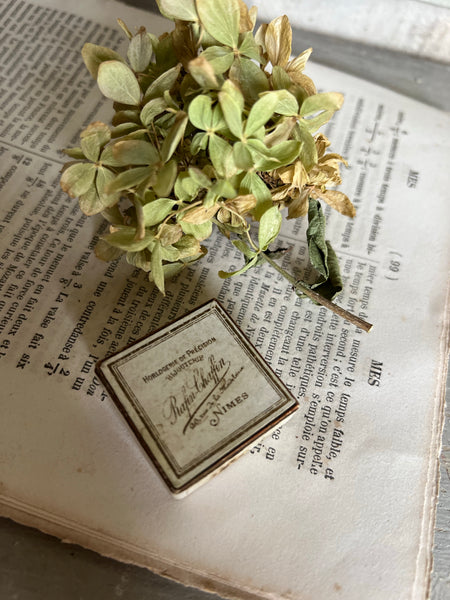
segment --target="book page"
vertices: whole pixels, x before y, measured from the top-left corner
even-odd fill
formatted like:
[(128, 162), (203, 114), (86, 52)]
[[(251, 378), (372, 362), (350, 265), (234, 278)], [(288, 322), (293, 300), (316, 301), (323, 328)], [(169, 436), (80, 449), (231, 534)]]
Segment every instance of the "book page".
[[(58, 185), (64, 159), (59, 149), (77, 144), (79, 130), (93, 120), (109, 120), (110, 109), (84, 67), (79, 52), (85, 40), (123, 50), (126, 46), (114, 19), (121, 16), (132, 30), (143, 24), (155, 34), (171, 28), (171, 23), (112, 2), (81, 2), (67, 10), (61, 3), (0, 0), (4, 36), (1, 56), (0, 183), (0, 370), (2, 377), (0, 436), (0, 513), (118, 559), (135, 562), (182, 581), (235, 598), (395, 599), (425, 598), (429, 573), (437, 463), (448, 344), (447, 285), (449, 258), (447, 183), (450, 123), (448, 115), (355, 78), (313, 64), (308, 70), (321, 89), (344, 92), (345, 102), (326, 130), (335, 150), (349, 159), (342, 188), (356, 204), (357, 216), (353, 221), (327, 211), (329, 238), (341, 260), (345, 286), (338, 303), (376, 325), (369, 335), (329, 312), (295, 296), (290, 286), (266, 265), (224, 281), (216, 273), (241, 267), (240, 253), (219, 233), (210, 238), (206, 258), (182, 272), (162, 296), (145, 275), (125, 262), (102, 263), (92, 250), (107, 226), (100, 218), (86, 217)], [(95, 375), (95, 362), (215, 297), (302, 405), (291, 420), (203, 487), (181, 501), (172, 498)], [(290, 248), (281, 261), (284, 269), (309, 277), (304, 222), (286, 222), (279, 243)]]

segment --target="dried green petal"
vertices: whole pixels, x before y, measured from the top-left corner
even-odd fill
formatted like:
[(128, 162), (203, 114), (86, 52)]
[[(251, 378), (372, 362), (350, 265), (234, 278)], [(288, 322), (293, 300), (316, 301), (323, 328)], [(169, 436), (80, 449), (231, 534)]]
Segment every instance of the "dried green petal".
[(129, 105), (138, 105), (140, 102), (141, 92), (139, 84), (132, 70), (122, 62), (115, 60), (111, 60), (101, 63), (99, 67), (97, 80), (100, 90), (105, 96), (117, 102)]
[(178, 0), (156, 0), (161, 14), (170, 19), (179, 19), (183, 21), (196, 21), (198, 18), (194, 0), (184, 0), (181, 2)]
[(246, 174), (241, 183), (240, 192), (242, 194), (253, 194), (257, 200), (257, 204), (255, 208), (252, 212), (253, 216), (257, 221), (265, 211), (272, 206), (272, 197), (269, 189), (260, 177), (254, 172), (250, 172)]
[(151, 41), (144, 28), (143, 30), (133, 37), (130, 42), (127, 54), (128, 59), (133, 70), (137, 72), (143, 72), (148, 66), (152, 57), (153, 49)]
[(178, 175), (174, 188), (174, 191), (177, 198), (184, 202), (189, 202), (193, 200), (197, 195), (199, 191), (201, 186), (195, 181), (190, 176), (188, 172), (183, 172)]
[(79, 204), (81, 211), (85, 214), (89, 216), (100, 213), (105, 207), (102, 205), (95, 186), (90, 188), (86, 193), (82, 194), (79, 198)]
[(105, 241), (100, 239), (97, 243), (94, 250), (96, 257), (106, 262), (113, 261), (117, 259), (123, 255), (123, 250), (117, 248), (110, 245)]
[(227, 128), (226, 122), (220, 104), (216, 104), (212, 112), (212, 120), (211, 127), (212, 131), (216, 132), (220, 132), (226, 130)]
[(194, 167), (190, 167), (189, 172), (190, 176), (195, 183), (199, 186), (203, 188), (211, 188), (212, 183), (208, 176), (199, 169)]
[(211, 128), (212, 124), (212, 97), (205, 95), (199, 95), (190, 103), (188, 113), (189, 119), (194, 126), (205, 131)]
[[(163, 260), (171, 262), (175, 262), (179, 259), (180, 255), (179, 251), (174, 247), (170, 245), (165, 245), (162, 239), (160, 239), (161, 247), (161, 256)], [(173, 228), (178, 226), (163, 226), (166, 228)], [(181, 232), (181, 227), (180, 230)]]
[(157, 149), (150, 143), (142, 140), (123, 140), (123, 141), (116, 142), (112, 148), (112, 152), (118, 164), (123, 166), (136, 165), (148, 165), (157, 163), (160, 159)]
[(115, 51), (109, 48), (90, 43), (85, 43), (81, 52), (84, 62), (88, 70), (94, 79), (97, 79), (98, 71), (100, 64), (106, 61), (111, 61), (111, 60), (124, 62), (124, 59)]
[(240, 142), (236, 142), (233, 146), (233, 158), (236, 165), (239, 169), (245, 170), (249, 170), (254, 166), (253, 158), (248, 148), (244, 143)]
[(201, 224), (197, 224), (189, 223), (185, 221), (180, 221), (180, 224), (184, 233), (190, 235), (194, 237), (199, 241), (205, 240), (211, 236), (212, 230), (212, 222), (210, 221)]
[(163, 269), (162, 262), (161, 243), (157, 240), (154, 247), (152, 251), (151, 260), (151, 276), (153, 281), (161, 292), (161, 293), (165, 294), (164, 270)]
[(151, 169), (148, 167), (137, 167), (123, 172), (116, 176), (114, 180), (107, 186), (107, 192), (111, 194), (112, 193), (125, 190), (131, 190), (151, 177), (152, 173)]
[(275, 92), (269, 92), (263, 95), (251, 108), (245, 128), (245, 132), (246, 136), (251, 136), (257, 129), (263, 125), (272, 117), (278, 102), (278, 98)]
[(298, 103), (294, 95), (287, 90), (278, 90), (271, 93), (276, 95), (278, 100), (275, 112), (281, 115), (286, 116), (297, 116), (299, 111)]
[(88, 192), (79, 197), (79, 202), (81, 210), (87, 215), (94, 215), (104, 211), (117, 204), (119, 198), (119, 194), (112, 194), (110, 195), (105, 193), (105, 188), (114, 178), (114, 174), (108, 169), (99, 166), (96, 173), (95, 186), (91, 187)]
[(220, 177), (231, 176), (235, 173), (231, 172), (229, 161), (232, 156), (232, 148), (225, 140), (214, 134), (210, 136), (209, 148), (210, 156), (213, 165)]
[(230, 130), (236, 137), (240, 138), (243, 132), (242, 117), (242, 113), (244, 105), (244, 99), (238, 87), (231, 82), (231, 80), (227, 80), (219, 93), (219, 100), (226, 123)]
[[(162, 266), (164, 280), (167, 280), (173, 278), (181, 272), (185, 266), (182, 262), (177, 262), (175, 263), (167, 263)], [(156, 283), (152, 272), (150, 272), (148, 276), (149, 281)]]
[(143, 206), (144, 220), (146, 227), (150, 227), (158, 224), (162, 222), (172, 211), (173, 207), (176, 203), (174, 200), (167, 198), (159, 198)]
[(83, 160), (86, 158), (81, 147), (74, 147), (72, 148), (66, 148), (62, 150), (63, 153), (72, 158), (76, 160)]
[(232, 242), (235, 247), (248, 259), (252, 259), (256, 256), (256, 252), (249, 247), (243, 240), (233, 240)]
[(191, 75), (200, 86), (206, 90), (212, 89), (216, 89), (219, 87), (218, 80), (215, 74), (213, 67), (203, 55), (201, 55), (189, 62), (188, 69)]
[(171, 95), (169, 91), (167, 90), (165, 91), (164, 92), (163, 97), (166, 103), (168, 108), (172, 108), (176, 111), (180, 110), (180, 107)]
[(113, 145), (107, 145), (101, 153), (99, 161), (100, 164), (112, 167), (118, 167), (122, 164), (117, 160), (113, 154)]
[(264, 144), (269, 148), (273, 146), (289, 139), (295, 128), (297, 123), (297, 117), (288, 117), (290, 118), (281, 119), (271, 133), (265, 136), (263, 139)]
[(172, 248), (172, 245), (179, 241), (183, 234), (182, 227), (178, 224), (173, 224), (163, 223), (158, 229), (158, 235), (161, 242), (162, 246), (166, 248), (171, 247), (169, 251), (172, 252), (172, 258), (169, 259), (169, 254), (163, 255), (164, 259), (174, 261), (180, 259), (180, 251), (176, 248)]
[(269, 171), (291, 163), (297, 158), (301, 147), (301, 143), (293, 140), (284, 141), (268, 149), (263, 142), (251, 138), (248, 142), (248, 146), (254, 159), (256, 169), (258, 170)]
[(236, 271), (232, 272), (219, 271), (218, 274), (221, 279), (226, 279), (232, 277), (232, 276), (242, 274), (255, 265), (256, 265), (258, 258), (257, 254), (254, 258), (253, 258), (248, 262), (240, 269)]
[(267, 76), (261, 68), (251, 60), (246, 58), (242, 58), (238, 60), (235, 60), (230, 70), (229, 75), (231, 80), (238, 84), (242, 92), (247, 103), (251, 105), (255, 103), (258, 99), (260, 94), (269, 90), (269, 82)]
[(239, 35), (240, 11), (238, 0), (197, 0), (197, 11), (202, 24), (210, 35), (221, 43), (233, 48), (237, 47)]
[(127, 262), (133, 266), (138, 268), (148, 273), (151, 269), (151, 264), (150, 260), (151, 256), (148, 250), (144, 248), (144, 250), (137, 252), (127, 252), (126, 257)]
[(140, 131), (146, 132), (146, 130), (142, 130), (139, 124), (132, 122), (125, 122), (127, 123), (122, 123), (118, 125), (111, 130), (111, 137), (115, 139), (119, 137), (129, 136), (136, 133)]
[(272, 82), (274, 90), (288, 89), (292, 86), (292, 82), (289, 76), (283, 67), (277, 65), (272, 68)]
[(299, 156), (306, 170), (308, 171), (316, 164), (318, 159), (317, 152), (317, 148), (313, 137), (306, 126), (303, 121), (299, 121), (294, 129), (294, 135), (295, 139), (301, 142), (301, 147)]
[(60, 182), (62, 189), (72, 197), (74, 198), (85, 194), (94, 183), (96, 171), (95, 165), (91, 163), (77, 163), (70, 166), (63, 171)]
[(335, 92), (330, 92), (326, 93), (322, 93), (316, 94), (307, 98), (302, 105), (300, 113), (301, 116), (307, 116), (323, 110), (331, 110), (335, 111), (341, 108), (343, 102), (343, 98), (342, 94)]
[(123, 216), (117, 204), (107, 208), (102, 211), (102, 215), (110, 224), (117, 225), (123, 225)]
[(104, 210), (116, 204), (119, 199), (120, 195), (119, 193), (115, 193), (111, 194), (106, 191), (107, 187), (115, 178), (115, 174), (109, 169), (99, 166), (97, 169), (96, 186), (97, 192), (103, 207), (101, 210)]
[(144, 96), (144, 101), (148, 102), (151, 99), (163, 96), (165, 91), (170, 91), (173, 86), (177, 80), (181, 69), (181, 65), (177, 65), (163, 72), (147, 89)]
[(225, 198), (230, 199), (235, 198), (237, 194), (235, 189), (232, 184), (228, 179), (217, 179), (211, 188), (211, 192), (217, 197)]
[(167, 109), (167, 105), (165, 99), (158, 97), (151, 100), (144, 105), (140, 114), (140, 118), (142, 122), (146, 127), (150, 126), (153, 120), (159, 115)]
[(179, 111), (176, 116), (175, 122), (169, 131), (161, 147), (161, 158), (163, 162), (167, 162), (171, 157), (175, 151), (183, 136), (188, 122), (188, 115), (183, 111)]
[(117, 126), (126, 123), (131, 123), (140, 124), (139, 114), (139, 110), (133, 110), (127, 109), (129, 110), (118, 110), (113, 116), (111, 121), (113, 126)]
[(262, 251), (266, 250), (271, 243), (276, 239), (280, 231), (282, 221), (282, 217), (277, 207), (275, 205), (269, 209), (261, 216), (258, 236), (259, 246)]
[(216, 75), (225, 73), (231, 66), (233, 62), (234, 58), (234, 53), (231, 48), (222, 46), (211, 46), (205, 49), (200, 56), (204, 57), (211, 65)]
[(174, 244), (179, 252), (179, 258), (182, 259), (198, 254), (200, 251), (200, 245), (198, 240), (194, 236), (190, 235), (184, 235), (181, 239)]
[(244, 35), (243, 39), (239, 47), (239, 53), (251, 59), (261, 62), (261, 57), (260, 48), (254, 39), (252, 32), (248, 32), (248, 33)]
[(145, 236), (141, 239), (136, 239), (136, 229), (133, 227), (128, 227), (122, 226), (112, 233), (101, 236), (101, 239), (108, 243), (110, 245), (125, 251), (139, 251), (144, 249), (151, 243), (154, 238), (154, 233), (146, 232)]
[(304, 124), (308, 127), (309, 131), (315, 131), (324, 124), (328, 122), (333, 115), (335, 111), (340, 109), (343, 102), (343, 95), (334, 91), (329, 93), (322, 93), (307, 97), (302, 104), (300, 110), (300, 116), (304, 117)]
[(156, 194), (160, 197), (166, 197), (170, 195), (174, 186), (178, 171), (177, 164), (175, 160), (171, 160), (158, 170), (157, 175), (157, 182), (153, 184), (153, 188)]
[(191, 152), (194, 157), (199, 152), (206, 149), (208, 143), (208, 139), (209, 139), (207, 134), (202, 132), (198, 132), (194, 137), (191, 144)]
[(90, 124), (86, 129), (84, 129), (80, 135), (80, 139), (81, 147), (86, 158), (94, 162), (98, 161), (101, 149), (111, 140), (111, 133), (109, 127), (105, 124), (99, 121)]

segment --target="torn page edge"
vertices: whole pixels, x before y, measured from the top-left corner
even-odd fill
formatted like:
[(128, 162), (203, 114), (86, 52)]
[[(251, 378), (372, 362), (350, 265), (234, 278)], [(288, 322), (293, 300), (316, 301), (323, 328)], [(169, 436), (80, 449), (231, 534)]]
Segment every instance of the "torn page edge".
[(161, 576), (179, 583), (185, 586), (190, 586), (234, 600), (290, 600), (288, 596), (242, 587), (239, 583), (225, 580), (219, 577), (194, 569), (188, 565), (158, 556), (138, 546), (107, 535), (75, 522), (52, 514), (7, 496), (0, 494), (0, 516), (8, 518), (22, 525), (37, 529), (43, 533), (60, 539), (62, 543), (75, 544), (85, 549), (96, 552), (104, 557), (113, 559), (125, 563), (148, 569)]
[(450, 344), (449, 336), (450, 332), (450, 280), (448, 281), (440, 342), (440, 355), (436, 369), (437, 373), (437, 378), (435, 397), (435, 411), (433, 419), (429, 455), (428, 473), (424, 493), (424, 503), (422, 515), (422, 527), (416, 565), (416, 574), (413, 586), (413, 593), (412, 598), (428, 598), (430, 594), (431, 576), (433, 565), (433, 542), (440, 483), (440, 457), (442, 445), (442, 437), (445, 419), (446, 382), (448, 367)]

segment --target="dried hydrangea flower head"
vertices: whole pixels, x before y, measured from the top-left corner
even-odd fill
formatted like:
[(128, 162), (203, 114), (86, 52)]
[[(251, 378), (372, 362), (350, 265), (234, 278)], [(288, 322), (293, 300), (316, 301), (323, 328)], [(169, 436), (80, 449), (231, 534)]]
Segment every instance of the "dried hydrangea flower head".
[[(82, 49), (83, 60), (102, 93), (115, 102), (111, 126), (96, 121), (81, 133), (79, 147), (64, 150), (73, 160), (65, 165), (60, 184), (70, 196), (79, 198), (81, 210), (87, 215), (102, 214), (110, 224), (109, 234), (103, 235), (96, 248), (97, 257), (111, 261), (124, 254), (129, 263), (146, 271), (163, 294), (166, 280), (207, 253), (201, 242), (210, 237), (215, 226), (243, 253), (244, 266), (234, 273), (218, 272), (223, 278), (240, 273), (266, 260), (291, 281), (299, 294), (305, 293), (322, 303), (322, 298), (330, 300), (342, 288), (336, 256), (325, 237), (325, 224), (320, 199), (347, 216), (354, 217), (354, 207), (344, 193), (326, 188), (340, 183), (339, 166), (346, 161), (336, 153), (325, 153), (329, 142), (319, 130), (341, 106), (344, 98), (338, 93), (317, 93), (314, 83), (304, 72), (311, 48), (291, 60), (292, 29), (285, 15), (255, 30), (256, 8), (248, 9), (242, 0), (159, 0), (160, 13), (174, 21), (174, 30), (157, 37), (141, 27), (134, 36), (122, 21), (118, 21), (130, 41), (126, 59), (108, 48), (88, 43)], [(280, 232), (283, 208), (287, 208), (287, 219), (308, 215), (309, 224), (307, 233), (311, 263), (318, 272), (318, 280), (312, 287), (294, 280), (273, 260), (277, 253), (268, 249)], [(258, 228), (257, 240), (249, 234), (252, 221)]]

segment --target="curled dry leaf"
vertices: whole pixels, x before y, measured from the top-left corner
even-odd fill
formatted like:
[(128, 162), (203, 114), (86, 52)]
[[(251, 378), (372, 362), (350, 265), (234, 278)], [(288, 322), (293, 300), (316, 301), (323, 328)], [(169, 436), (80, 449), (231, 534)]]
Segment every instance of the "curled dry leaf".
[(205, 223), (209, 221), (216, 213), (220, 209), (219, 205), (214, 205), (210, 207), (198, 206), (187, 211), (184, 215), (182, 219), (185, 223), (188, 223), (196, 225)]

